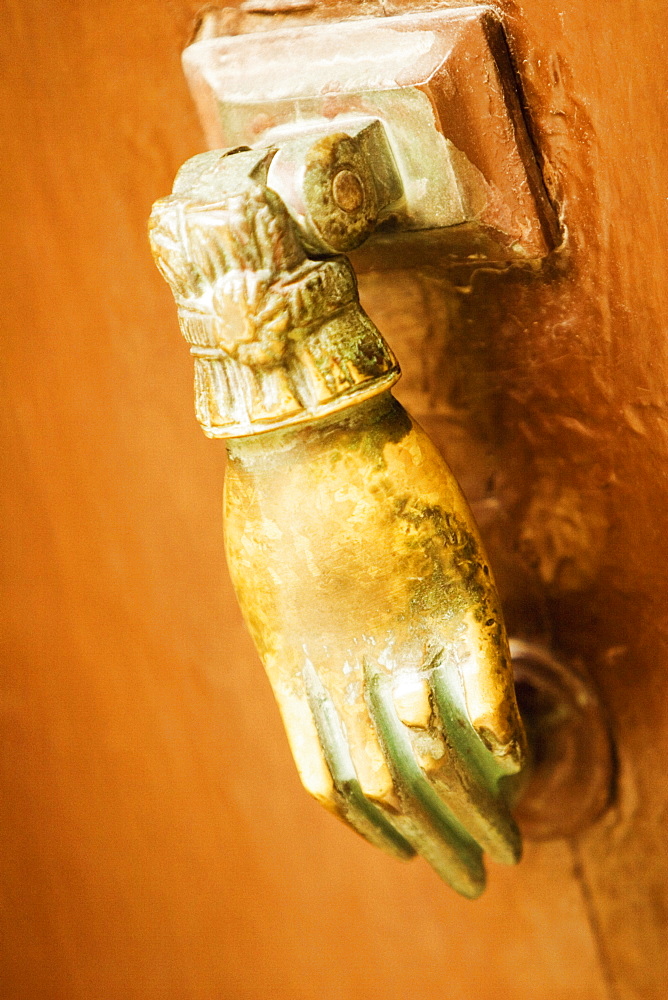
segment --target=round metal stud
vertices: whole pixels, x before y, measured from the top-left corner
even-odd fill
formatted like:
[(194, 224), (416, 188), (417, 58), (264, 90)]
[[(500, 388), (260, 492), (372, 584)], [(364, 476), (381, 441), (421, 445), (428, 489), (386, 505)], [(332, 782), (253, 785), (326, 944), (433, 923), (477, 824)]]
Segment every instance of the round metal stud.
[(525, 726), (532, 758), (514, 810), (515, 817), (524, 836), (534, 840), (560, 839), (576, 835), (599, 818), (611, 802), (614, 789), (614, 750), (605, 712), (591, 680), (574, 664), (557, 657), (543, 646), (515, 639), (510, 641), (518, 703)]
[(346, 252), (360, 246), (374, 230), (378, 217), (378, 200), (374, 181), (369, 162), (355, 139), (344, 133), (336, 133), (319, 138), (307, 151), (302, 188), (308, 225), (323, 245), (335, 252)]

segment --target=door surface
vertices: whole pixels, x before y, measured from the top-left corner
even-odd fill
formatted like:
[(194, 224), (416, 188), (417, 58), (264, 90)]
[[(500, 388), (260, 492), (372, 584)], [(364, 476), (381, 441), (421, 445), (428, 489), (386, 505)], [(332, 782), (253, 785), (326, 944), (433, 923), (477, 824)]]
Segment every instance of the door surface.
[[(536, 635), (586, 664), (601, 692), (617, 747), (616, 802), (601, 820), (578, 838), (528, 845), (518, 869), (490, 868), (490, 889), (476, 904), (455, 897), (420, 861), (402, 866), (368, 847), (309, 799), (299, 785), (269, 688), (244, 628), (224, 566), (220, 522), (223, 446), (205, 439), (192, 416), (191, 364), (178, 332), (173, 302), (147, 251), (146, 222), (152, 201), (168, 192), (178, 165), (205, 146), (178, 62), (199, 5), (183, 0), (98, 0), (88, 3), (5, 0), (2, 37), (2, 125), (3, 487), (2, 848), (1, 905), (2, 995), (13, 1000), (223, 1000), (412, 1000), (423, 995), (451, 1000), (660, 1000), (668, 994), (667, 921), (668, 465), (666, 190), (666, 5), (656, 0), (506, 0), (500, 3), (550, 194), (560, 213), (566, 242), (541, 268), (414, 268), (367, 275), (361, 282), (362, 301), (399, 356), (405, 374), (398, 393), (429, 429), (453, 465), (477, 513), (501, 586), (511, 630)], [(400, 5), (371, 1), (306, 8), (304, 17), (393, 14)], [(268, 30), (282, 16), (250, 13), (231, 23), (230, 30)]]

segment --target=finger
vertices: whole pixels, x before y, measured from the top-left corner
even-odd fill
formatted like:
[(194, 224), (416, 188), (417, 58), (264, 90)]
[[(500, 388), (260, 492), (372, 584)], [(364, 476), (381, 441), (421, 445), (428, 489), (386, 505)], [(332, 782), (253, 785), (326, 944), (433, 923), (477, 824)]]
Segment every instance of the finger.
[(467, 503), (452, 474), (428, 440), (422, 439), (419, 447), (432, 456), (425, 471), (425, 484), (431, 482), (435, 502), (426, 503), (424, 499), (412, 498), (403, 515), (419, 527), (421, 544), (432, 572), (431, 601), (440, 593), (442, 610), (433, 623), (442, 632), (443, 645), (456, 659), (464, 691), (468, 718), (481, 740), (507, 774), (521, 769), (525, 752), (523, 729), (515, 701), (513, 680), (499, 599), (478, 531)]
[(434, 704), (441, 722), (445, 744), (445, 756), (437, 776), (433, 780), (438, 788), (445, 782), (449, 805), (462, 824), (495, 861), (507, 864), (517, 863), (521, 855), (521, 836), (504, 798), (501, 779), (502, 773), (471, 727), (453, 690), (452, 675), (443, 664), (439, 663), (430, 671), (429, 678)]
[(469, 898), (477, 898), (485, 888), (485, 874), (480, 847), (466, 831), (448, 807), (441, 800), (416, 761), (408, 732), (397, 716), (388, 679), (366, 660), (365, 665), (365, 679), (368, 708), (385, 756), (412, 827), (410, 834), (404, 829), (407, 838), (443, 879), (458, 892)]
[(514, 773), (520, 770), (524, 762), (526, 751), (525, 734), (517, 706), (509, 651), (500, 611), (489, 598), (482, 607), (466, 612), (461, 623), (464, 639), (458, 644), (457, 665), (464, 690), (467, 714), (472, 726), (499, 766), (507, 773)]
[(338, 712), (311, 663), (307, 663), (303, 670), (306, 692), (326, 762), (339, 795), (342, 815), (359, 833), (372, 843), (401, 858), (411, 858), (415, 852), (409, 843), (393, 826), (380, 809), (365, 797), (356, 773)]

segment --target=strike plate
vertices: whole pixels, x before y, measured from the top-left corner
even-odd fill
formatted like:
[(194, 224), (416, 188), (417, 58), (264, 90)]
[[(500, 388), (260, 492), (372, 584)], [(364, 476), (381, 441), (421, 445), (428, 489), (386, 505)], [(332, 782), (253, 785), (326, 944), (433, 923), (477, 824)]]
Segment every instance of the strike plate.
[(263, 30), (253, 30), (252, 16), (240, 29), (248, 33), (229, 34), (231, 23), (238, 32), (240, 23), (224, 17), (227, 11), (212, 11), (203, 21), (196, 39), (183, 53), (185, 72), (211, 148), (276, 145), (310, 131), (348, 131), (358, 122), (381, 121), (403, 185), (404, 198), (386, 208), (367, 247), (355, 255), (376, 262), (384, 247), (395, 261), (399, 234), (410, 258), (410, 247), (455, 260), (470, 259), (502, 260), (543, 258), (555, 244), (559, 230), (527, 131), (501, 22), (490, 8), (477, 6), (395, 16), (301, 24), (294, 14), (289, 27), (271, 28), (263, 18)]

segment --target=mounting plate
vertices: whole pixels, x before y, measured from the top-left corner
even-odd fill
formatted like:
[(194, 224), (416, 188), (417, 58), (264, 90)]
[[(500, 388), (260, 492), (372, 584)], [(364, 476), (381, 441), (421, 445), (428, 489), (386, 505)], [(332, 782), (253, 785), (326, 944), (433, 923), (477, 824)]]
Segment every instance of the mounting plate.
[(404, 188), (404, 201), (389, 208), (364, 250), (355, 252), (374, 263), (384, 249), (395, 261), (399, 235), (410, 258), (410, 246), (454, 260), (542, 259), (555, 244), (559, 231), (527, 132), (501, 23), (491, 8), (477, 6), (395, 16), (301, 24), (245, 34), (217, 34), (215, 26), (226, 22), (208, 17), (199, 35), (183, 54), (184, 68), (211, 147), (267, 146), (314, 129), (344, 130), (345, 123), (357, 119), (382, 121)]

